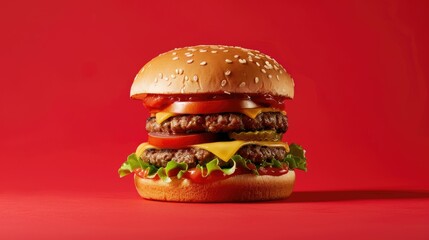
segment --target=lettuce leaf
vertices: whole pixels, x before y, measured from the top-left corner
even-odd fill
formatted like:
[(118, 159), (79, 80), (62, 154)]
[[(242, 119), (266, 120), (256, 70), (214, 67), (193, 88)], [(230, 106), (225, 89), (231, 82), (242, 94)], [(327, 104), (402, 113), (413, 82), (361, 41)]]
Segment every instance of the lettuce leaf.
[(179, 180), (188, 169), (188, 164), (184, 163), (177, 163), (177, 162), (173, 160), (173, 161), (168, 162), (166, 167), (165, 170), (166, 174), (168, 175), (169, 172), (174, 169), (178, 168), (180, 169), (177, 175), (177, 177)]
[(169, 176), (169, 172), (177, 168), (180, 169), (177, 174), (176, 176), (179, 180), (188, 169), (188, 164), (184, 163), (177, 163), (177, 162), (173, 160), (168, 162), (165, 168), (163, 167), (159, 168), (157, 172), (158, 176), (165, 182), (171, 182), (171, 178)]
[[(307, 167), (305, 154), (305, 150), (299, 145), (294, 143), (289, 145), (290, 151), (282, 161), (274, 159), (257, 164), (254, 163), (248, 159), (246, 159), (239, 155), (234, 155), (230, 161), (229, 167), (223, 167), (219, 166), (219, 158), (214, 159), (202, 166), (197, 164), (197, 168), (200, 168), (202, 176), (205, 177), (209, 176), (213, 171), (222, 171), (224, 175), (229, 175), (233, 174), (238, 166), (242, 167), (250, 171), (255, 175), (259, 175), (258, 169), (261, 167), (270, 167), (281, 168), (283, 163), (287, 163), (290, 169), (299, 169), (307, 172)], [(163, 182), (171, 182), (170, 173), (172, 170), (179, 169), (176, 175), (178, 179), (182, 178), (184, 174), (188, 171), (188, 163), (179, 163), (174, 160), (168, 162), (166, 166), (159, 168), (153, 165), (143, 161), (134, 153), (129, 155), (126, 161), (121, 166), (118, 171), (119, 175), (121, 178), (132, 173), (139, 168), (146, 170), (148, 169), (148, 178), (153, 178), (157, 175)]]
[[(234, 156), (230, 158), (237, 163), (240, 166), (246, 169), (251, 171), (253, 174), (258, 175), (259, 175), (259, 172), (257, 170), (255, 165), (248, 159), (243, 158), (241, 155), (234, 155)], [(249, 166), (254, 166), (254, 168), (250, 168)]]
[(170, 177), (165, 173), (165, 169), (162, 167), (158, 169), (157, 174), (162, 181), (166, 182), (170, 182), (172, 181)]
[(143, 161), (134, 153), (130, 155), (129, 155), (127, 159), (121, 166), (118, 170), (119, 175), (121, 178), (132, 173), (137, 169), (140, 168), (144, 170), (149, 168), (148, 175), (149, 178), (153, 178), (156, 174), (158, 170), (158, 168), (157, 167), (153, 165)]
[(143, 168), (143, 166), (144, 162), (139, 158), (137, 157), (135, 153), (129, 155), (127, 159), (121, 166), (118, 170), (119, 175), (121, 178), (131, 173), (136, 169), (139, 168)]
[(202, 172), (202, 176), (205, 177), (209, 176), (211, 172), (216, 171), (221, 171), (226, 175), (230, 175), (234, 173), (236, 168), (236, 162), (234, 161), (232, 161), (233, 165), (231, 167), (227, 168), (221, 168), (219, 165), (219, 161), (216, 157), (215, 159), (209, 162), (205, 165), (206, 169), (207, 169), (206, 174), (204, 174), (204, 170), (200, 172)]
[(305, 151), (300, 145), (296, 144), (292, 144), (288, 147), (290, 148), (290, 152), (286, 155), (285, 162), (287, 162), (289, 166), (290, 169), (299, 169), (305, 171), (307, 171), (307, 166), (305, 154)]

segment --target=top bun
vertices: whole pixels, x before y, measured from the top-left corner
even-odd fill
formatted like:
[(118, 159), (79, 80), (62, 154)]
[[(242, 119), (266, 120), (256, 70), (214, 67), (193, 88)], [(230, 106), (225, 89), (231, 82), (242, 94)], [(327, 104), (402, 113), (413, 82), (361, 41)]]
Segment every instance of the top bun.
[(199, 46), (187, 47), (173, 50), (159, 55), (146, 64), (137, 74), (132, 85), (130, 94), (132, 98), (138, 99), (144, 97), (145, 94), (189, 94), (212, 93), (258, 93), (263, 94), (267, 93), (279, 96), (290, 98), (294, 98), (294, 83), (292, 78), (280, 64), (272, 58), (256, 50), (252, 50), (239, 47), (234, 47), (218, 45), (201, 45)]

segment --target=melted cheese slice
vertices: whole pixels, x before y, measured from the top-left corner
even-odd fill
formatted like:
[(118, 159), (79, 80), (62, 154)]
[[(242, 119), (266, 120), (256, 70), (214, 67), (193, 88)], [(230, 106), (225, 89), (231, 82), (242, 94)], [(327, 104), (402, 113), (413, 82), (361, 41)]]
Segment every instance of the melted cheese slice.
[(138, 157), (142, 156), (144, 151), (148, 149), (157, 149), (159, 148), (152, 145), (147, 142), (144, 143), (140, 144), (137, 148), (135, 153)]
[[(253, 119), (257, 117), (256, 116), (263, 112), (280, 112), (286, 115), (286, 113), (285, 111), (281, 111), (277, 109), (271, 108), (250, 108), (246, 109), (241, 109), (236, 112), (238, 112), (244, 114)], [(178, 114), (167, 112), (159, 112), (155, 114), (157, 123), (160, 124), (169, 118), (175, 116), (180, 114)]]
[[(236, 141), (218, 142), (207, 143), (201, 144), (192, 145), (189, 147), (194, 147), (206, 150), (212, 153), (216, 156), (222, 160), (226, 162), (230, 160), (232, 156), (234, 156), (239, 149), (244, 146), (251, 144), (272, 147), (281, 147), (285, 148), (286, 152), (290, 151), (287, 143), (281, 142), (259, 141), (246, 141), (234, 140)], [(136, 154), (137, 156), (141, 156), (145, 150), (150, 149), (160, 149), (146, 142), (141, 144), (137, 147)]]

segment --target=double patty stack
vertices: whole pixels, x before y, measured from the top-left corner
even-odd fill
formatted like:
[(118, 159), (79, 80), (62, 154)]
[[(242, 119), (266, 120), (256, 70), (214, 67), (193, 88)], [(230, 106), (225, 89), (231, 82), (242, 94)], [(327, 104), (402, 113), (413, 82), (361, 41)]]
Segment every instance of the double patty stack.
[(272, 58), (258, 51), (235, 47), (207, 45), (172, 50), (155, 58), (145, 65), (137, 75), (131, 89), (131, 97), (142, 101), (151, 114), (145, 123), (148, 133), (148, 142), (142, 143), (120, 168), (119, 173), (121, 177), (134, 172), (136, 188), (142, 197), (150, 199), (174, 201), (245, 201), (268, 200), (288, 197), (292, 191), (295, 178), (294, 168), (306, 170), (306, 160), (302, 148), (295, 144), (289, 145), (281, 140), (288, 127), (286, 112), (283, 109), (285, 100), (293, 98), (294, 92), (294, 82), (285, 69)]

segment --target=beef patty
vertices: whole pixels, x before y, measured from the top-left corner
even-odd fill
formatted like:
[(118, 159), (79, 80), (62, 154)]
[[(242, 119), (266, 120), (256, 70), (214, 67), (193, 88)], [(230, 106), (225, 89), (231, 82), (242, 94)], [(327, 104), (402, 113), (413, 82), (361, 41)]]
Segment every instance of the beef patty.
[[(212, 153), (208, 151), (203, 149), (193, 148), (186, 148), (182, 149), (149, 149), (145, 151), (141, 157), (143, 161), (147, 162), (158, 167), (165, 167), (169, 161), (174, 160), (177, 162), (182, 163), (182, 162), (187, 163), (190, 168), (194, 167), (198, 164), (204, 164), (214, 159), (215, 157)], [(256, 145), (245, 145), (238, 150), (237, 154), (245, 158), (250, 160), (255, 163), (260, 163), (266, 160), (276, 159), (277, 160), (283, 160), (286, 155), (286, 150), (282, 147), (271, 147)], [(224, 161), (220, 161), (221, 164)]]
[(181, 115), (172, 117), (159, 124), (156, 121), (155, 117), (148, 118), (146, 124), (146, 130), (150, 133), (160, 133), (179, 134), (205, 132), (219, 133), (232, 132), (251, 131), (270, 130), (274, 130), (279, 133), (283, 133), (287, 131), (288, 127), (287, 116), (279, 112), (265, 112), (258, 115), (253, 119), (241, 113), (224, 113), (201, 115)]

